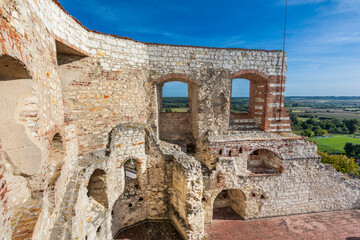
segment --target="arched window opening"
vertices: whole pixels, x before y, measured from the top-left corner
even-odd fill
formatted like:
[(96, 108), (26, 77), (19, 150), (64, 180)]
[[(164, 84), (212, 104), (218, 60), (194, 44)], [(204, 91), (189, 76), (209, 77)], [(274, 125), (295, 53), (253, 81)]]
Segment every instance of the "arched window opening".
[(264, 149), (260, 149), (253, 152), (249, 155), (248, 162), (248, 170), (249, 170), (254, 174), (278, 174), (283, 172), (282, 161), (276, 154), (271, 151)]
[(232, 151), (230, 149), (229, 151), (229, 157), (233, 156), (232, 155)]
[(140, 166), (138, 161), (137, 160), (133, 158), (129, 158), (125, 163), (124, 165), (125, 185), (124, 196), (128, 197), (136, 195), (139, 189), (140, 189), (139, 184), (138, 175), (138, 171)]
[(222, 153), (222, 149), (219, 150), (219, 154), (221, 157)]
[(87, 187), (88, 192), (87, 195), (90, 199), (91, 198), (106, 208), (108, 208), (108, 200), (106, 192), (107, 192), (106, 176), (106, 172), (105, 171), (100, 169), (96, 169), (91, 176)]
[(242, 152), (242, 148), (240, 146), (239, 151), (240, 155)]
[(64, 158), (64, 150), (63, 141), (61, 135), (58, 133), (57, 132), (54, 136), (52, 141), (50, 145), (49, 160), (50, 164), (53, 165), (57, 165), (62, 162), (63, 162)]
[(221, 191), (214, 201), (213, 206), (213, 219), (244, 219), (246, 216), (246, 199), (244, 194), (241, 190), (235, 189), (231, 189), (229, 190), (225, 190)]
[(158, 94), (159, 126), (159, 139), (179, 145), (184, 152), (187, 152), (187, 143), (191, 143), (195, 142), (193, 132), (193, 115), (197, 113), (197, 86), (192, 83), (186, 83), (174, 80), (161, 84), (157, 85)]
[(237, 78), (232, 80), (231, 99), (231, 113), (248, 113), (249, 111), (249, 102), (250, 88), (250, 84), (249, 80), (245, 79), (239, 79)]
[(231, 102), (229, 124), (230, 128), (234, 130), (245, 131), (259, 131), (263, 125), (264, 118), (265, 114), (266, 87), (266, 79), (261, 76), (257, 74), (251, 73), (245, 73), (243, 74), (236, 74), (231, 82), (232, 87), (231, 90)]
[(135, 159), (131, 158), (127, 160), (124, 165), (125, 170), (125, 174), (126, 180), (138, 179), (137, 178), (137, 161)]

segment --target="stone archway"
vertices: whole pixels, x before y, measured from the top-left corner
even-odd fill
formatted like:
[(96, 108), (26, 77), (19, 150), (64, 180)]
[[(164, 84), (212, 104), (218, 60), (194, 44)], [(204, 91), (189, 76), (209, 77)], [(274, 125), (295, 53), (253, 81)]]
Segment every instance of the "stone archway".
[(224, 190), (219, 193), (215, 199), (213, 203), (213, 219), (245, 219), (246, 217), (246, 212), (247, 204), (245, 195), (241, 190), (237, 189), (227, 189), (229, 190)]

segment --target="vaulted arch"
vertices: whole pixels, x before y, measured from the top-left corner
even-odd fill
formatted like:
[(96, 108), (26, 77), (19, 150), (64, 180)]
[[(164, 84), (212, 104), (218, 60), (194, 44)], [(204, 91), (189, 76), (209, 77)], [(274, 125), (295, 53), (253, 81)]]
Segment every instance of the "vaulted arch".
[(220, 219), (236, 218), (236, 215), (241, 218), (244, 219), (246, 218), (246, 210), (247, 206), (246, 197), (244, 193), (239, 189), (228, 189), (220, 192), (216, 197), (213, 202), (213, 219), (222, 218)]
[(0, 55), (0, 125), (2, 126), (0, 129), (0, 137), (2, 140), (2, 147), (13, 164), (18, 167), (21, 172), (28, 175), (32, 175), (39, 172), (41, 164), (41, 152), (39, 148), (34, 142), (34, 140), (29, 131), (27, 124), (32, 121), (36, 121), (37, 115), (37, 106), (33, 99), (34, 99), (32, 84), (32, 80), (30, 75), (24, 64), (14, 57), (7, 55)]

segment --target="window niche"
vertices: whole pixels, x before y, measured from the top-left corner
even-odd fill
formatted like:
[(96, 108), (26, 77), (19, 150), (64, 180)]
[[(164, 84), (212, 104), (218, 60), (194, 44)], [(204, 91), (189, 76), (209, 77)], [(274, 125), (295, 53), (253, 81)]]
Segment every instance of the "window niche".
[(279, 174), (283, 172), (282, 160), (274, 153), (272, 151), (265, 149), (259, 149), (250, 153), (248, 158), (248, 162), (247, 166), (248, 170), (252, 172), (252, 174)]
[(137, 191), (140, 189), (138, 177), (139, 164), (137, 160), (133, 158), (130, 158), (125, 162), (124, 166), (125, 184), (125, 188), (124, 192), (125, 196), (131, 196), (136, 195)]
[(104, 170), (100, 169), (96, 169), (91, 176), (87, 187), (88, 192), (87, 195), (90, 199), (91, 198), (106, 208), (108, 208), (108, 200), (106, 192), (107, 192), (106, 176), (106, 172)]
[(198, 105), (197, 101), (198, 97), (198, 90), (197, 85), (189, 81), (175, 78), (167, 80), (164, 82), (157, 84), (158, 106), (158, 128), (159, 138), (164, 141), (179, 145), (184, 152), (188, 152), (187, 144), (195, 142), (193, 132), (193, 127), (197, 125), (193, 124), (194, 117), (197, 113), (198, 109)]
[(259, 131), (263, 127), (266, 105), (265, 107), (266, 89), (266, 78), (258, 73), (235, 73), (231, 81), (231, 101), (229, 117), (229, 125), (230, 129), (234, 130), (243, 131)]

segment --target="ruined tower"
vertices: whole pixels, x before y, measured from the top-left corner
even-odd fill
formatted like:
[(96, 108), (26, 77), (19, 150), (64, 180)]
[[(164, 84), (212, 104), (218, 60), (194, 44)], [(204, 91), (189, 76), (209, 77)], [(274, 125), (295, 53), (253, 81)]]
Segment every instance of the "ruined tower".
[[(336, 173), (332, 167), (320, 164), (315, 145), (291, 133), (290, 119), (283, 105), (285, 76), (281, 76), (282, 51), (229, 48), (217, 48), (144, 43), (127, 38), (90, 31), (67, 13), (56, 0), (5, 0), (0, 2), (0, 110), (1, 116), (0, 141), (0, 239), (111, 239), (120, 230), (143, 221), (170, 220), (185, 239), (204, 239), (204, 224), (211, 223), (213, 209), (220, 206), (228, 206), (245, 219), (313, 212), (358, 208), (360, 204), (359, 182)], [(189, 113), (161, 113), (162, 86), (169, 81), (180, 81), (189, 84)], [(249, 112), (237, 114), (230, 112), (232, 81), (235, 77), (250, 80)], [(186, 147), (194, 148), (196, 153), (186, 154)]]

